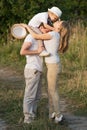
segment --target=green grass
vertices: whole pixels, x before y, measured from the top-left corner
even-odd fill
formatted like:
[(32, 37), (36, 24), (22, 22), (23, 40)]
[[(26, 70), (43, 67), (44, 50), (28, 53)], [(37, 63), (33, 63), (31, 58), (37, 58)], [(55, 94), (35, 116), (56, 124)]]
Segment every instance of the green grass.
[(9, 125), (8, 130), (45, 130), (43, 129), (48, 130), (54, 130), (52, 129), (59, 130), (69, 130), (66, 125), (67, 124), (60, 126), (62, 125), (57, 125), (53, 123), (50, 120), (49, 122), (48, 115), (48, 110), (47, 106), (48, 102), (46, 98), (41, 99), (41, 101), (39, 103), (38, 107), (37, 118), (32, 124), (28, 125), (23, 124), (23, 118), (22, 107), (23, 93), (23, 89), (19, 89), (15, 87), (14, 90), (11, 85), (9, 88), (9, 89), (4, 88), (0, 88), (0, 113), (1, 113), (0, 117), (2, 117)]
[(13, 69), (19, 69), (17, 70), (21, 72), (23, 69), (25, 62), (25, 57), (21, 56), (20, 53), (20, 49), (23, 41), (16, 40), (14, 41), (9, 41), (9, 43), (8, 44), (3, 46), (1, 44), (0, 49), (0, 65), (3, 66), (7, 67), (8, 66)]
[[(0, 51), (1, 61), (0, 67), (2, 70), (2, 68), (7, 70), (8, 68), (8, 73), (14, 77), (14, 79), (10, 79), (8, 75), (7, 77), (8, 74), (5, 74), (5, 78), (3, 75), (0, 79), (0, 118), (1, 118), (7, 122), (8, 126), (8, 130), (54, 130), (52, 129), (59, 130), (68, 130), (68, 129), (65, 123), (63, 126), (59, 125), (57, 125), (49, 121), (48, 116), (48, 111), (47, 104), (48, 106), (48, 101), (46, 98), (42, 98), (38, 105), (37, 118), (31, 125), (25, 125), (23, 122), (23, 109), (22, 107), (23, 103), (24, 87), (25, 85), (23, 77), (23, 71), (25, 62), (25, 58), (20, 56), (19, 52), (20, 50), (21, 43), (18, 44), (14, 43), (13, 44), (9, 44), (0, 48), (2, 50)], [(42, 82), (43, 86), (46, 86), (46, 78), (45, 74), (46, 72), (46, 68), (44, 68), (45, 71), (43, 75), (44, 75), (43, 81)], [(46, 87), (43, 87), (43, 91), (47, 90), (46, 89)], [(18, 78), (16, 81), (15, 76), (18, 76)], [(12, 72), (16, 71), (15, 72), (15, 73)], [(21, 76), (22, 78), (19, 77)]]
[(73, 34), (71, 34), (69, 49), (66, 54), (61, 56), (62, 62), (62, 74), (61, 74), (59, 82), (61, 87), (60, 88), (61, 94), (65, 96), (71, 103), (72, 104), (73, 102), (74, 107), (72, 111), (76, 114), (80, 115), (84, 114), (83, 115), (87, 116), (87, 84), (87, 30), (86, 26), (85, 29), (82, 24), (78, 23), (77, 25), (74, 25), (73, 30)]
[[(69, 47), (68, 51), (64, 54), (60, 55), (62, 64), (62, 73), (60, 74), (58, 82), (59, 84), (60, 95), (66, 99), (69, 104), (70, 104), (68, 109), (73, 113), (77, 115), (86, 116), (87, 116), (87, 28), (82, 27), (82, 24), (78, 23), (78, 24), (74, 26), (74, 33), (71, 35)], [(60, 126), (61, 125), (56, 125), (48, 120), (48, 110), (47, 106), (48, 102), (46, 98), (41, 100), (38, 107), (37, 118), (35, 122), (30, 125), (24, 125), (23, 122), (22, 103), (23, 102), (24, 86), (25, 86), (23, 77), (21, 77), (23, 78), (18, 80), (20, 81), (13, 81), (6, 79), (1, 78), (0, 81), (0, 117), (2, 117), (2, 119), (6, 120), (9, 125), (9, 126), (8, 130), (68, 130), (67, 126), (66, 125)], [(7, 45), (3, 46), (0, 46), (0, 68), (5, 68), (5, 67), (9, 68), (9, 72), (15, 70), (17, 75), (22, 76), (25, 63), (25, 58), (19, 54), (20, 52), (20, 48), (22, 44), (22, 41), (21, 41), (15, 40), (17, 41), (10, 41)], [(43, 87), (43, 91), (47, 90), (46, 85), (47, 87), (46, 74), (46, 68), (44, 68), (43, 81), (42, 80)]]

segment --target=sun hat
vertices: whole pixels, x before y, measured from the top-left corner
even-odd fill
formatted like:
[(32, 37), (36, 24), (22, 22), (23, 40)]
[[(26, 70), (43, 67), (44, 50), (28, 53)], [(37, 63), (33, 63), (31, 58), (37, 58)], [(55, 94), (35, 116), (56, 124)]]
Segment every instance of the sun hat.
[(62, 13), (62, 11), (57, 7), (52, 7), (50, 10), (48, 7), (48, 11), (49, 11), (55, 14), (56, 16), (61, 17)]
[(11, 33), (14, 38), (21, 39), (25, 38), (25, 37), (27, 33), (26, 29), (21, 25), (19, 24), (14, 24), (11, 28)]

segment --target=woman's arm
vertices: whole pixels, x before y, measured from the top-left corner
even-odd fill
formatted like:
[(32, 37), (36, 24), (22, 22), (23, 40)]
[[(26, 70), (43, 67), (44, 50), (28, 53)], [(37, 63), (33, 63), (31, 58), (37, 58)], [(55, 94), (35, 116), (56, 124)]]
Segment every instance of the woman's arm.
[(31, 35), (36, 39), (43, 40), (49, 40), (53, 37), (48, 33), (42, 34), (38, 34), (34, 32), (31, 28), (31, 27), (26, 24), (21, 24), (22, 26), (26, 28)]
[(47, 24), (43, 23), (45, 28), (50, 29), (48, 30), (53, 31), (54, 29), (55, 28)]

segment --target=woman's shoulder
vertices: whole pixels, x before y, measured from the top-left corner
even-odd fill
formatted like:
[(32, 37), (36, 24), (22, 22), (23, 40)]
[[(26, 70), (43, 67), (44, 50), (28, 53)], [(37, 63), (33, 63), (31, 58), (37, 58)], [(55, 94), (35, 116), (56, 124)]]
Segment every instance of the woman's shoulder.
[(54, 31), (50, 31), (49, 34), (53, 36), (58, 36), (59, 38), (60, 34), (59, 33)]

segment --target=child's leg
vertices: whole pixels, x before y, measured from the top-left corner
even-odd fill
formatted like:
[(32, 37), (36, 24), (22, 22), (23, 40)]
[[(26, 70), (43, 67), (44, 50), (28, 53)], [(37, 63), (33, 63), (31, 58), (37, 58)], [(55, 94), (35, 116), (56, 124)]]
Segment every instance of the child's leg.
[[(39, 28), (35, 27), (31, 27), (31, 28), (35, 33), (42, 34), (42, 33)], [(38, 40), (38, 44), (42, 46), (44, 46), (44, 42), (42, 40)]]
[[(42, 34), (42, 32), (38, 29), (40, 28), (35, 27), (31, 27), (31, 28), (35, 33)], [(40, 56), (49, 56), (50, 54), (45, 50), (43, 50), (40, 54)], [(40, 40), (38, 40), (38, 45), (39, 45), (45, 48), (44, 43), (44, 41)]]

